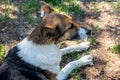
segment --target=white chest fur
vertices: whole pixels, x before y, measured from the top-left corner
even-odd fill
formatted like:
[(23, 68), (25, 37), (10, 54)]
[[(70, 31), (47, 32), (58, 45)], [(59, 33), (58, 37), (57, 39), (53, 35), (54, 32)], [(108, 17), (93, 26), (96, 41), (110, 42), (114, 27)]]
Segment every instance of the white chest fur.
[(57, 49), (57, 46), (53, 44), (45, 45), (40, 45), (36, 44), (31, 41), (29, 41), (26, 37), (24, 40), (17, 45), (20, 50), (18, 53), (18, 56), (22, 58), (22, 59), (28, 63), (29, 63), (35, 66), (39, 67), (43, 69), (48, 70), (54, 73), (58, 74), (59, 72), (59, 62), (60, 64), (62, 54), (61, 53), (59, 49), (58, 47)]

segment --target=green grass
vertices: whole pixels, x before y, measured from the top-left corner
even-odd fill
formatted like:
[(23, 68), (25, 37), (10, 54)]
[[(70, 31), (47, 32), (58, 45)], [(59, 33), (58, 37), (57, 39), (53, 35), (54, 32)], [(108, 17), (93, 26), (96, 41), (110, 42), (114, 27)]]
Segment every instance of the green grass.
[[(0, 21), (7, 21), (9, 18), (9, 14), (13, 12), (12, 11), (8, 6), (6, 9), (6, 11), (3, 16), (2, 14), (0, 17)], [(10, 0), (2, 0), (1, 2), (7, 5), (10, 5)]]
[(0, 60), (3, 60), (5, 56), (5, 48), (1, 43), (0, 45)]
[(96, 3), (93, 3), (92, 6), (92, 10), (96, 12), (100, 10), (100, 9)]
[(10, 12), (8, 11), (6, 11), (4, 15), (0, 16), (0, 21), (6, 21), (10, 18), (9, 17)]
[(33, 14), (31, 13), (30, 13), (26, 16), (27, 20), (27, 21), (29, 24), (36, 25), (36, 23), (40, 21), (41, 17), (40, 19), (40, 16), (39, 16), (35, 18)]
[(48, 3), (52, 3), (54, 5), (58, 5), (56, 4), (61, 3), (61, 0), (43, 0)]
[(20, 13), (24, 15), (26, 15), (30, 13), (34, 13), (34, 12), (39, 10), (39, 4), (38, 0), (26, 0), (20, 7)]
[(99, 12), (99, 8), (95, 6), (94, 6), (93, 10), (97, 12), (98, 10)]
[(108, 0), (103, 0), (106, 2), (111, 2)]
[(20, 7), (20, 16), (25, 16), (27, 20), (28, 23), (31, 24), (35, 25), (36, 24), (39, 19), (40, 21), (40, 16), (35, 18), (34, 16), (35, 12), (39, 11), (40, 9), (39, 5), (39, 1), (37, 0), (25, 0), (25, 1)]
[(80, 58), (81, 56), (80, 52), (76, 52), (72, 55), (71, 59), (74, 60), (76, 60)]
[(7, 38), (6, 37), (2, 37), (0, 38), (2, 42), (6, 42), (7, 40)]
[(93, 36), (92, 36), (87, 40), (91, 42), (90, 43), (94, 45), (95, 43), (96, 45), (96, 38)]
[(117, 44), (112, 47), (110, 47), (107, 49), (113, 53), (115, 53), (120, 54), (120, 44)]
[(78, 80), (82, 80), (80, 76), (77, 74), (79, 70), (80, 72), (81, 68), (79, 67), (75, 69), (70, 73), (70, 77), (74, 78)]
[[(72, 15), (75, 13), (83, 14), (84, 12), (81, 7), (72, 0), (68, 0), (61, 2), (61, 0), (45, 0), (49, 5), (50, 3), (50, 7), (51, 5), (55, 11), (55, 12), (59, 12), (57, 13), (62, 12)], [(38, 21), (40, 18), (39, 17), (35, 19), (33, 15), (33, 13), (40, 10), (39, 3), (39, 1), (37, 0), (26, 0), (20, 7), (20, 12), (21, 16), (26, 16), (28, 23), (33, 24), (37, 23), (35, 22)]]
[(82, 41), (81, 40), (77, 40), (77, 44), (80, 44)]
[(84, 10), (79, 6), (81, 5), (75, 4), (77, 3), (73, 0), (67, 0), (63, 2), (58, 1), (60, 2), (58, 3), (59, 2), (56, 3), (57, 0), (53, 1), (50, 1), (46, 0), (54, 9), (56, 12), (62, 12), (72, 15), (75, 13), (83, 14), (84, 12)]
[(114, 11), (117, 15), (118, 14), (120, 13), (120, 0), (117, 0), (117, 3), (113, 5)]

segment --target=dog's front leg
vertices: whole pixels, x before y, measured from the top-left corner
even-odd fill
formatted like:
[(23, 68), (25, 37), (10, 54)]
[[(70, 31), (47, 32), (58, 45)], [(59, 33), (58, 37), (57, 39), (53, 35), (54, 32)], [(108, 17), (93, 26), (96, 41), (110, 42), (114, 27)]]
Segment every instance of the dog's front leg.
[(90, 42), (84, 42), (80, 43), (81, 44), (71, 46), (61, 49), (61, 51), (63, 55), (69, 53), (77, 51), (82, 51), (88, 49), (90, 46)]
[(79, 67), (87, 65), (93, 65), (93, 56), (91, 55), (88, 55), (84, 56), (78, 60), (74, 61), (71, 62), (66, 65), (60, 72), (57, 77), (57, 80), (64, 80), (68, 77), (68, 73), (69, 75), (71, 71), (76, 68)]

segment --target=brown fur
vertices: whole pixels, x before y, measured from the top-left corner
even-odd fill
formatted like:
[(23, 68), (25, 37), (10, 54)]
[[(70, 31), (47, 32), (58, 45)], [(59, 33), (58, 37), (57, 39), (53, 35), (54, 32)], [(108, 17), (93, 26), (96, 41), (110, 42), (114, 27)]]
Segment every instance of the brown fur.
[[(57, 43), (64, 40), (68, 39), (73, 35), (75, 34), (77, 29), (79, 28), (79, 24), (77, 24), (77, 23), (73, 21), (71, 17), (66, 15), (55, 13), (53, 9), (51, 7), (50, 8), (48, 4), (42, 1), (41, 3), (40, 1), (41, 5), (41, 11), (42, 9), (45, 13), (45, 15), (42, 19), (38, 27), (30, 34), (28, 38), (30, 39), (28, 40), (30, 40), (37, 44), (44, 44)], [(56, 76), (57, 75), (47, 71), (43, 71), (43, 72), (48, 79), (51, 80), (55, 80)]]
[[(79, 26), (79, 24), (78, 24), (72, 20), (72, 18), (70, 16), (56, 13), (54, 11), (51, 7), (48, 6), (48, 4), (42, 1), (41, 4), (41, 9), (44, 10), (45, 10), (45, 15), (41, 21), (38, 27), (30, 34), (29, 39), (38, 44), (44, 44), (57, 43), (61, 41), (62, 40), (70, 39), (68, 38), (73, 35), (70, 34), (72, 34), (74, 35), (76, 32), (76, 30)], [(49, 11), (49, 15), (48, 13)]]
[(42, 73), (46, 76), (44, 77), (48, 77), (46, 78), (50, 80), (55, 80), (57, 75), (53, 73), (46, 70), (43, 70)]

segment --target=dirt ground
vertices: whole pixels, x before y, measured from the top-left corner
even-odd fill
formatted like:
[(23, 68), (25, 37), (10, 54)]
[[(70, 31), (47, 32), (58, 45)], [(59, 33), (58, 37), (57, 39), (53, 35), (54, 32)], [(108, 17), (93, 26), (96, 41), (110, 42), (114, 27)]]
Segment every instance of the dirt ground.
[[(89, 53), (93, 55), (94, 57), (94, 66), (88, 68), (84, 68), (77, 74), (82, 75), (82, 80), (120, 80), (120, 54), (115, 54), (110, 52), (108, 49), (110, 47), (117, 43), (119, 43), (120, 45), (120, 14), (116, 14), (115, 15), (114, 10), (110, 3), (99, 1), (101, 2), (85, 2), (81, 0), (82, 1), (78, 1), (78, 2), (85, 12), (84, 16), (82, 19), (78, 17), (82, 16), (76, 13), (73, 17), (74, 20), (83, 25), (92, 29), (92, 33), (91, 36), (93, 36), (96, 38), (97, 44), (94, 45)], [(13, 21), (11, 17), (9, 20), (5, 21), (0, 21), (0, 43), (5, 45), (7, 51), (14, 46), (31, 32), (36, 26), (37, 25), (31, 25), (28, 23), (27, 23), (25, 15)], [(0, 12), (5, 10), (4, 7), (4, 5), (0, 3)], [(95, 3), (99, 9), (97, 11), (93, 9), (93, 3)], [(14, 8), (15, 13), (14, 11), (15, 16), (17, 16), (20, 14), (16, 11), (18, 10)], [(15, 2), (14, 3), (16, 5), (20, 5)], [(72, 78), (71, 78), (71, 80), (77, 80)], [(73, 42), (69, 42), (68, 44), (72, 43)], [(21, 1), (23, 0), (19, 0)]]

